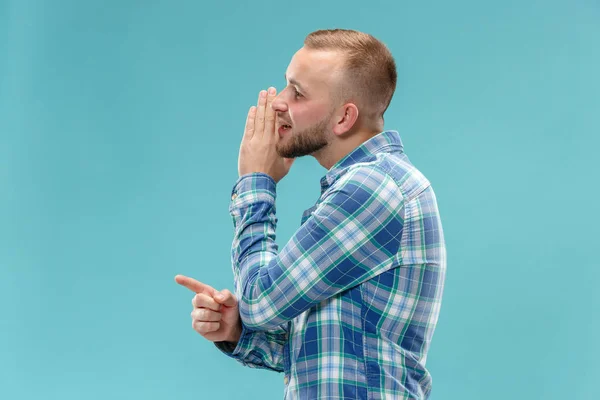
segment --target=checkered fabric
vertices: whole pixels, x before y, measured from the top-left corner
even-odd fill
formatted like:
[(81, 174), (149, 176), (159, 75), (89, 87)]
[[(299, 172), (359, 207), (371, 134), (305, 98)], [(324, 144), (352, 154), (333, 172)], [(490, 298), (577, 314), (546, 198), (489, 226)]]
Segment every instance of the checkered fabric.
[(369, 139), (333, 166), (321, 180), (321, 194), (316, 204), (304, 212), (300, 227), (280, 251), (275, 241), (276, 223), (276, 182), (266, 174), (256, 173), (241, 176), (234, 186), (230, 207), (235, 229), (232, 251), (235, 293), (239, 301), (243, 332), (238, 344), (217, 343), (217, 347), (246, 366), (284, 372), (285, 399), (380, 399), (427, 399), (431, 390), (431, 375), (425, 367), (427, 353), (439, 314), (446, 268), (446, 251), (436, 198), (429, 181), (410, 162), (404, 152), (400, 137), (396, 131), (385, 131)]

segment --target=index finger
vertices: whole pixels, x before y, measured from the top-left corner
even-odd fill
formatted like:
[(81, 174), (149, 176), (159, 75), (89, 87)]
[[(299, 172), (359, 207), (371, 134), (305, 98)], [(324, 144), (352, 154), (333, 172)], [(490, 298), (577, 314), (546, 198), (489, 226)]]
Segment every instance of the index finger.
[(257, 106), (257, 110), (255, 120), (255, 131), (258, 135), (259, 139), (264, 136), (265, 119), (265, 110), (267, 99), (267, 91), (261, 90), (259, 97)]
[(268, 95), (267, 100), (265, 120), (265, 133), (269, 133), (271, 136), (276, 135), (275, 128), (275, 112), (272, 107), (272, 104), (276, 96), (276, 90), (273, 86), (268, 89)]
[(196, 293), (204, 293), (213, 296), (216, 290), (210, 286), (189, 277), (181, 275), (177, 275), (174, 280), (179, 284), (183, 286)]

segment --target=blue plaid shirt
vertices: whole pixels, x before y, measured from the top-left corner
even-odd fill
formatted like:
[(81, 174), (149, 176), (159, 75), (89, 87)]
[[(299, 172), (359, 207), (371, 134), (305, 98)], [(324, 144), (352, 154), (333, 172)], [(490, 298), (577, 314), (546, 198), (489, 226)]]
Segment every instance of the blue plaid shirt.
[(234, 187), (230, 209), (235, 228), (232, 257), (236, 296), (239, 302), (243, 331), (238, 344), (217, 343), (217, 347), (246, 366), (284, 372), (285, 398), (318, 399), (324, 398), (373, 399), (385, 398), (406, 399), (428, 399), (431, 389), (431, 376), (425, 366), (429, 345), (439, 316), (446, 266), (446, 254), (442, 228), (435, 195), (429, 182), (408, 160), (397, 131), (385, 131), (367, 140), (331, 168), (321, 180), (321, 195), (316, 204), (304, 212), (300, 228), (279, 252), (274, 238), (277, 219), (275, 214), (276, 184), (267, 174), (255, 173), (241, 176)]

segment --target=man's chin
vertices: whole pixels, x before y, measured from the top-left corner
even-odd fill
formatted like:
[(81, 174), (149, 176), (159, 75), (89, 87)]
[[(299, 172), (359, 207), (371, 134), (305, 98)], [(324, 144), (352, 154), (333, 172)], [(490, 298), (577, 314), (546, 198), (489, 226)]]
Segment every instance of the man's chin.
[(276, 150), (278, 154), (280, 157), (289, 158), (294, 158), (301, 157), (306, 155), (308, 154), (304, 152), (292, 147), (286, 146), (277, 146)]
[[(290, 140), (280, 139), (276, 146), (276, 151), (280, 157), (289, 158), (296, 158), (311, 155), (328, 145), (325, 143), (307, 143), (303, 144), (296, 141), (295, 140)], [(290, 137), (290, 139), (295, 139), (291, 137)]]
[(277, 149), (277, 152), (280, 157), (287, 158), (293, 158), (300, 157), (297, 152), (290, 151), (289, 149), (283, 149), (285, 150), (279, 149)]

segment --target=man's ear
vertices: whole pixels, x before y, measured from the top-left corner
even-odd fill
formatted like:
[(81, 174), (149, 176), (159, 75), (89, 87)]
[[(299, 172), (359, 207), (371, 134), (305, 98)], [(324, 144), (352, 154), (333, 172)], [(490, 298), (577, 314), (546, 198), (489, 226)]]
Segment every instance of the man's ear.
[(342, 135), (351, 130), (354, 126), (358, 118), (359, 113), (358, 109), (356, 105), (352, 103), (348, 103), (340, 107), (340, 111), (335, 115), (335, 124), (333, 128), (333, 133), (338, 136)]

